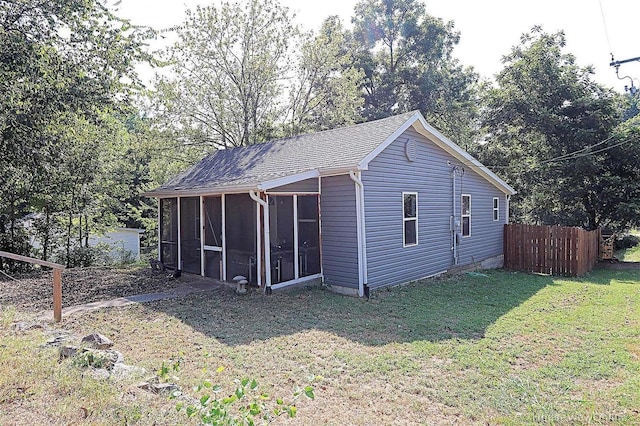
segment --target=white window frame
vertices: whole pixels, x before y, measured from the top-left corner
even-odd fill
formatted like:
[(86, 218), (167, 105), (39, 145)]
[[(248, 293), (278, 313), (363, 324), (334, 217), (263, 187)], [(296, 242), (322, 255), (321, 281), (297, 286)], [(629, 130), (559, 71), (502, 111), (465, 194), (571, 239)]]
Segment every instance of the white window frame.
[(500, 220), (499, 217), (500, 216), (499, 211), (500, 201), (498, 197), (493, 197), (493, 221), (498, 221)]
[[(418, 219), (419, 215), (418, 202), (418, 192), (402, 192), (402, 199), (401, 203), (402, 211), (402, 229), (403, 243), (403, 247), (412, 247), (418, 245)], [(407, 218), (405, 216), (405, 196), (414, 194), (416, 206), (415, 217)], [(405, 230), (406, 222), (408, 222), (411, 221), (415, 223), (415, 243), (406, 244), (406, 235)]]
[[(471, 201), (471, 194), (461, 194), (461, 201), (460, 208), (461, 214), (460, 231), (463, 238), (467, 238), (472, 235), (471, 228), (471, 218), (472, 214)], [(464, 218), (468, 216), (469, 228), (468, 235), (464, 235)], [(469, 201), (468, 203), (469, 209), (468, 214), (465, 214), (463, 209), (464, 205), (464, 197), (468, 197)]]

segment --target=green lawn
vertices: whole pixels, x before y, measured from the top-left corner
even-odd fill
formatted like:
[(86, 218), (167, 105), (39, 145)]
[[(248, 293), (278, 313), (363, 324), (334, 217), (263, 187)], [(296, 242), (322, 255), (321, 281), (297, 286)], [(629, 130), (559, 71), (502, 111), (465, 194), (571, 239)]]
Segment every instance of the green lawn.
[[(640, 245), (622, 250), (616, 251), (615, 256), (618, 260), (628, 262), (640, 262)], [(640, 230), (631, 230), (630, 234), (640, 238)]]
[[(640, 424), (640, 277), (636, 272), (599, 270), (581, 279), (564, 279), (499, 271), (486, 272), (488, 276), (461, 275), (425, 281), (376, 293), (367, 301), (336, 295), (318, 288), (300, 289), (265, 297), (259, 294), (237, 296), (226, 290), (183, 299), (88, 313), (65, 319), (63, 327), (83, 335), (97, 330), (113, 339), (127, 361), (156, 371), (164, 362), (181, 358), (177, 381), (185, 390), (207, 378), (228, 386), (233, 379), (246, 376), (256, 378), (265, 392), (279, 396), (291, 395), (295, 387), (313, 383), (316, 400), (298, 399), (298, 417), (292, 421), (281, 418), (277, 422), (301, 424), (582, 424)], [(67, 362), (58, 363), (53, 351), (36, 348), (46, 336), (40, 331), (17, 333), (9, 331), (9, 323), (22, 313), (4, 309), (0, 346), (0, 424), (37, 422), (103, 424), (174, 424), (185, 419), (173, 409), (175, 403), (139, 390), (131, 383), (111, 383), (92, 378)], [(226, 369), (219, 373), (214, 372), (220, 365)]]
[(621, 261), (630, 262), (640, 262), (640, 245), (630, 248), (629, 249), (621, 250), (615, 253), (616, 258)]
[(622, 251), (619, 255), (616, 256), (619, 260), (627, 262), (640, 262), (640, 245), (633, 247)]

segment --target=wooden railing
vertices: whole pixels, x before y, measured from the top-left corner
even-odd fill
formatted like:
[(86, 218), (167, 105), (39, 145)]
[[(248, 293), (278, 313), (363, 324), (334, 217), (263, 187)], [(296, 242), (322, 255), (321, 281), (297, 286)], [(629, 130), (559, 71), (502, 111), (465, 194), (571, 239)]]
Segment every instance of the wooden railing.
[(574, 227), (525, 225), (521, 224), (507, 224), (504, 229), (504, 268), (510, 270), (558, 275), (580, 276), (590, 271), (598, 261), (601, 230), (587, 231)]
[(53, 302), (54, 320), (59, 323), (62, 319), (62, 271), (66, 266), (51, 262), (11, 253), (2, 251), (0, 251), (0, 257), (21, 261), (48, 267), (53, 269)]

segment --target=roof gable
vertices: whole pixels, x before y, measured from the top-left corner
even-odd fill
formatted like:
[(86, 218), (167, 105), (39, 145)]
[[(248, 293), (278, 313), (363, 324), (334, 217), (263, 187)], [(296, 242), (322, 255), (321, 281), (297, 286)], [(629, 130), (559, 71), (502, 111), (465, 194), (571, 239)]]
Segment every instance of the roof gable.
[(422, 115), (419, 111), (415, 111), (413, 115), (386, 140), (361, 160), (358, 165), (359, 170), (366, 170), (370, 162), (410, 127), (412, 127), (419, 133), (461, 162), (465, 166), (471, 168), (505, 194), (512, 195), (516, 193), (514, 189), (485, 166), (464, 150), (437, 130), (428, 124)]

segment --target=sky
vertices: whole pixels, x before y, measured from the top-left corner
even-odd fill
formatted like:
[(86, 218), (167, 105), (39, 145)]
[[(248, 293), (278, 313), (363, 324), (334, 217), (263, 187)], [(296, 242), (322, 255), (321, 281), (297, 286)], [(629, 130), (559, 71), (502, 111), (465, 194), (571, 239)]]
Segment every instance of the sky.
[[(567, 39), (566, 52), (574, 54), (580, 66), (593, 65), (595, 72), (594, 79), (600, 83), (624, 93), (624, 85), (630, 86), (630, 79), (618, 80), (614, 68), (609, 65), (612, 52), (617, 60), (640, 57), (640, 44), (638, 40), (635, 20), (640, 14), (640, 1), (634, 0), (423, 0), (429, 14), (447, 21), (454, 21), (455, 27), (460, 33), (460, 42), (454, 50), (454, 54), (464, 66), (471, 66), (482, 76), (490, 79), (503, 68), (501, 58), (519, 43), (520, 35), (538, 24), (547, 32), (564, 31)], [(193, 8), (197, 5), (220, 4), (219, 0), (122, 0), (116, 12), (118, 16), (131, 20), (133, 24), (146, 25), (158, 29), (180, 24), (183, 20), (185, 7)], [(296, 14), (296, 20), (303, 28), (317, 30), (328, 15), (339, 15), (348, 26), (357, 0), (279, 0)], [(636, 61), (619, 66), (619, 76), (629, 76), (636, 79), (635, 86), (640, 88), (640, 62)]]

